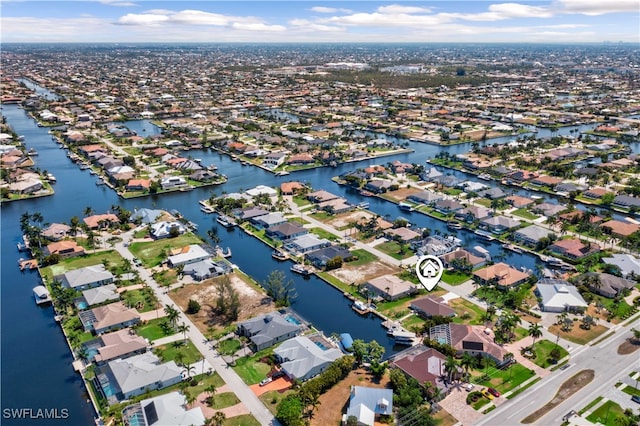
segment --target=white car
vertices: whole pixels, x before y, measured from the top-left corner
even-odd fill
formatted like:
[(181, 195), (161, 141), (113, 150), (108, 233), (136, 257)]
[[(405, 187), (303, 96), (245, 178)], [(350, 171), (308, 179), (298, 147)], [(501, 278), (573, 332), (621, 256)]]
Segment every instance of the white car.
[(470, 383), (466, 383), (468, 384), (463, 385), (464, 389), (468, 392), (469, 392), (474, 389), (474, 385)]
[(260, 386), (264, 386), (273, 381), (272, 377), (268, 377), (264, 379), (259, 383)]

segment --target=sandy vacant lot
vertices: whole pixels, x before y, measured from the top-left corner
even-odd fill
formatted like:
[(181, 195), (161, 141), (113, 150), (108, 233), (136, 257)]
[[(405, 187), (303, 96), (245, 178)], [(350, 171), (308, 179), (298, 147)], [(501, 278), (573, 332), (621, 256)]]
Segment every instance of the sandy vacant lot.
[[(188, 284), (181, 288), (171, 291), (170, 295), (173, 299), (184, 312), (187, 308), (189, 299), (193, 299), (199, 302), (201, 306), (201, 311), (197, 314), (189, 316), (204, 334), (211, 327), (220, 326), (220, 318), (215, 315), (214, 310), (217, 298), (217, 283), (223, 278), (220, 277), (199, 283)], [(274, 310), (274, 304), (267, 301), (266, 296), (259, 292), (244, 281), (242, 277), (233, 273), (228, 276), (231, 281), (234, 288), (239, 293), (241, 308), (239, 320), (243, 320), (254, 316)]]
[(340, 424), (345, 405), (348, 402), (351, 386), (363, 386), (377, 388), (386, 388), (388, 384), (388, 377), (385, 375), (381, 381), (377, 383), (372, 381), (372, 377), (369, 373), (362, 369), (358, 369), (353, 371), (343, 380), (324, 394), (319, 397), (320, 405), (311, 422), (312, 426), (336, 425)]
[(339, 269), (333, 270), (328, 273), (339, 279), (343, 282), (349, 284), (353, 283), (360, 284), (379, 276), (387, 274), (394, 274), (400, 272), (401, 269), (387, 264), (380, 261), (376, 261), (358, 266), (350, 266), (347, 262)]

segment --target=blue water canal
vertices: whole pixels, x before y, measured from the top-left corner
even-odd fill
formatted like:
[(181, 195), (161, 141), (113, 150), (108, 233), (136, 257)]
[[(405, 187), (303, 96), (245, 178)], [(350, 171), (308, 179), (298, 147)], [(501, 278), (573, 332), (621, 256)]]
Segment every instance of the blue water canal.
[[(1, 112), (17, 134), (23, 135), (26, 146), (38, 150), (37, 167), (54, 174), (57, 179), (55, 195), (38, 199), (2, 204), (1, 215), (2, 247), (1, 290), (2, 373), (2, 408), (68, 409), (70, 418), (56, 421), (61, 424), (92, 425), (94, 414), (80, 378), (71, 368), (72, 357), (59, 327), (54, 321), (52, 307), (38, 308), (33, 301), (32, 288), (40, 282), (37, 273), (19, 271), (16, 263), (20, 257), (15, 245), (20, 238), (19, 219), (24, 212), (41, 212), (46, 223), (66, 221), (73, 216), (81, 217), (85, 207), (90, 206), (97, 212), (106, 212), (112, 205), (119, 204), (130, 210), (143, 207), (179, 210), (188, 219), (198, 224), (200, 234), (204, 235), (215, 223), (213, 215), (206, 215), (199, 210), (198, 200), (209, 197), (213, 193), (232, 192), (251, 188), (258, 184), (277, 186), (284, 180), (260, 169), (243, 165), (213, 151), (191, 151), (189, 155), (202, 159), (205, 165), (214, 164), (230, 179), (223, 186), (122, 201), (110, 188), (95, 185), (96, 177), (78, 168), (52, 140), (46, 128), (41, 128), (21, 109), (14, 105), (4, 105)], [(221, 247), (231, 247), (234, 261), (243, 271), (262, 282), (273, 269), (280, 269), (295, 282), (298, 296), (292, 305), (296, 312), (326, 334), (348, 332), (355, 338), (377, 341), (385, 346), (388, 354), (393, 352), (392, 343), (376, 316), (362, 317), (350, 309), (350, 302), (338, 291), (315, 277), (305, 279), (290, 272), (288, 262), (282, 263), (272, 260), (270, 248), (239, 230), (226, 230), (220, 226)], [(420, 214), (402, 211), (395, 205), (376, 198), (365, 198), (354, 191), (333, 183), (329, 178), (364, 165), (396, 160), (419, 163), (445, 149), (454, 154), (468, 151), (470, 145), (459, 145), (443, 148), (426, 144), (410, 143), (415, 152), (382, 159), (298, 172), (287, 177), (309, 183), (314, 189), (322, 188), (341, 195), (356, 203), (367, 200), (370, 204), (370, 210), (393, 219), (401, 215), (418, 226), (449, 232), (443, 223)], [(466, 246), (483, 245), (494, 255), (502, 253), (500, 245), (478, 240), (474, 234), (460, 230), (458, 235)], [(530, 255), (505, 252), (507, 262), (534, 270), (537, 259)], [(148, 122), (126, 123), (140, 135), (156, 133), (157, 129)], [(27, 424), (31, 422), (4, 418), (2, 424)], [(502, 138), (497, 142), (507, 142), (512, 138)], [(569, 134), (569, 128), (559, 132)], [(539, 136), (546, 136), (542, 128)]]

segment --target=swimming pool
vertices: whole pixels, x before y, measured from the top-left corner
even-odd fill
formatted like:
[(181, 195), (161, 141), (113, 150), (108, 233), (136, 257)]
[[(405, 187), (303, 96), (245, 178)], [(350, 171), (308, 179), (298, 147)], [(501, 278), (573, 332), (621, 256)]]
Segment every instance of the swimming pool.
[(323, 350), (327, 350), (328, 348), (322, 343), (318, 341), (314, 341), (315, 345), (319, 347), (319, 348)]
[(88, 305), (85, 301), (80, 301), (76, 303), (77, 308), (80, 310), (82, 310), (87, 309)]
[(301, 325), (302, 323), (296, 318), (290, 314), (288, 314), (284, 317), (285, 319), (285, 320), (293, 324), (297, 325)]

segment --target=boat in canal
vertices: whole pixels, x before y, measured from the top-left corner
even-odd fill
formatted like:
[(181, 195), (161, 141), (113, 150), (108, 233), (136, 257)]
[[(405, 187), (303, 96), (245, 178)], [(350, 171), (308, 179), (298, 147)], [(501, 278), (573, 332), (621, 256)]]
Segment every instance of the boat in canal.
[(38, 305), (42, 304), (51, 303), (52, 301), (50, 294), (48, 290), (45, 286), (40, 285), (33, 288), (34, 299)]
[(292, 271), (299, 274), (306, 276), (312, 274), (312, 270), (308, 268), (301, 264), (295, 264), (289, 269)]
[(288, 254), (280, 250), (275, 249), (271, 254), (274, 259), (282, 261), (286, 260), (289, 258)]
[(350, 333), (341, 333), (339, 337), (339, 342), (343, 352), (349, 353), (353, 352), (353, 339)]
[(408, 211), (413, 211), (414, 209), (413, 205), (410, 204), (405, 202), (400, 202), (398, 205), (398, 206), (401, 210)]
[(216, 219), (217, 222), (226, 228), (231, 228), (237, 225), (236, 221), (232, 218), (228, 216), (224, 215), (219, 215)]
[(478, 230), (474, 231), (474, 233), (483, 239), (487, 241), (493, 241), (496, 239), (495, 238), (490, 232), (482, 230)]
[(504, 248), (504, 249), (512, 251), (516, 253), (523, 253), (523, 250), (519, 247), (515, 245), (506, 243), (501, 246)]
[(461, 230), (463, 227), (461, 223), (456, 221), (451, 221), (447, 222), (447, 228), (451, 230)]
[(359, 300), (355, 300), (351, 306), (353, 310), (362, 315), (369, 313), (369, 307), (363, 302)]

